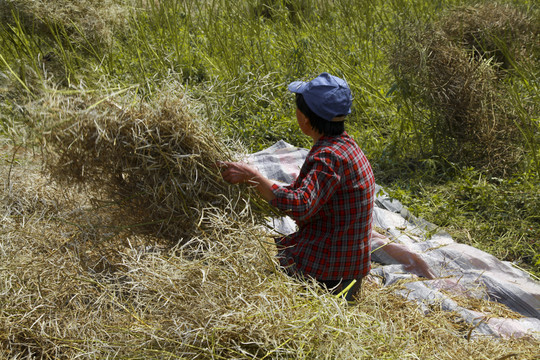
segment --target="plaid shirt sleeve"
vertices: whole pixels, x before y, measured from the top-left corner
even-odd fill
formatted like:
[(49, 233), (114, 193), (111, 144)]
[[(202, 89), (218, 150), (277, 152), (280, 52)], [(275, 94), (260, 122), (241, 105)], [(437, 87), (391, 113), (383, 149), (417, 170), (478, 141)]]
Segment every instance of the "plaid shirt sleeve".
[(281, 188), (274, 184), (273, 190), (277, 198), (272, 204), (289, 215), (290, 217), (299, 222), (304, 222), (318, 212), (322, 205), (328, 202), (340, 184), (341, 177), (339, 173), (341, 167), (339, 159), (335, 154), (327, 151), (323, 151), (306, 159), (303, 169), (309, 169), (305, 175), (298, 177), (297, 181), (294, 185)]
[(270, 203), (297, 221), (299, 230), (295, 233), (276, 240), (278, 247), (278, 255), (281, 265), (288, 269), (288, 273), (299, 273), (304, 276), (309, 276), (319, 280), (350, 280), (366, 276), (370, 269), (371, 233), (375, 181), (369, 162), (352, 138), (345, 134), (335, 137), (322, 137), (311, 149), (294, 183), (284, 187), (273, 185), (272, 190), (276, 198)]

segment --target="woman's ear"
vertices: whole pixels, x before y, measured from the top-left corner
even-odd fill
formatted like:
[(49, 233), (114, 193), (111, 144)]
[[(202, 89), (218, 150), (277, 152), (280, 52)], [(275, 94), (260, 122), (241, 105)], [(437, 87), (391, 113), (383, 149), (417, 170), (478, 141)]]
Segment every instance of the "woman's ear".
[(309, 118), (304, 114), (300, 111), (299, 110), (300, 121), (301, 121), (303, 125), (310, 125)]

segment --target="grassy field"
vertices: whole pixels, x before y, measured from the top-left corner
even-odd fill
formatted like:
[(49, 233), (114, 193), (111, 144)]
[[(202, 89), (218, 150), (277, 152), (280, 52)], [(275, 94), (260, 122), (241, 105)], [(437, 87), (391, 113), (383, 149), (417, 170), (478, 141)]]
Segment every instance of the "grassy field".
[(417, 214), (447, 231), (455, 238), (510, 261), (537, 277), (540, 273), (540, 9), (535, 1), (330, 0), (183, 1), (179, 0), (0, 0), (0, 130), (3, 189), (0, 253), (0, 349), (9, 358), (107, 358), (408, 358), (415, 359), (486, 358), (536, 358), (539, 342), (523, 340), (470, 339), (472, 328), (437, 308), (427, 317), (393, 295), (393, 290), (369, 282), (359, 306), (345, 307), (339, 299), (293, 282), (276, 272), (269, 237), (260, 231), (260, 218), (270, 211), (248, 190), (224, 186), (210, 164), (262, 149), (280, 139), (308, 148), (311, 142), (297, 128), (292, 95), (285, 90), (290, 80), (309, 79), (324, 71), (346, 78), (355, 97), (347, 128), (369, 157), (378, 183)]

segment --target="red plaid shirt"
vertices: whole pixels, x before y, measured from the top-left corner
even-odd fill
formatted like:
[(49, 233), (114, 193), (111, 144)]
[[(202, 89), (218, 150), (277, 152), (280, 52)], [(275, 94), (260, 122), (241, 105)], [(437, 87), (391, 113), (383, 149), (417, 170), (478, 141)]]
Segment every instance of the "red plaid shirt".
[(297, 222), (299, 230), (295, 233), (277, 240), (280, 263), (291, 272), (313, 277), (318, 280), (345, 280), (356, 279), (367, 275), (371, 267), (371, 235), (375, 182), (370, 163), (353, 139), (346, 132), (339, 136), (323, 136), (314, 145), (308, 154), (297, 178), (293, 184), (283, 187), (274, 184), (272, 190), (276, 198), (269, 203), (283, 211)]

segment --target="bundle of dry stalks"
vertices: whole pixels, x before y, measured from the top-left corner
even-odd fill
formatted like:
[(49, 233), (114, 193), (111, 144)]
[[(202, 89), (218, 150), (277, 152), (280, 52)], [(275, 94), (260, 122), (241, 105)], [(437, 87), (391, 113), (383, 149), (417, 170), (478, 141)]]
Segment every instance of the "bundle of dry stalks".
[[(210, 208), (205, 219), (209, 231), (171, 249), (160, 237), (135, 235), (131, 233), (109, 233), (95, 221), (97, 217), (114, 216), (115, 208), (92, 206), (92, 193), (80, 192), (77, 187), (67, 185), (59, 186), (47, 180), (36, 166), (4, 166), (0, 174), (5, 181), (2, 199), (2, 229), (0, 245), (2, 280), (0, 287), (0, 352), (11, 357), (72, 358), (76, 356), (128, 356), (159, 358), (181, 354), (208, 357), (214, 352), (234, 353), (235, 342), (245, 334), (236, 332), (236, 326), (249, 327), (249, 323), (227, 324), (234, 312), (240, 313), (248, 300), (258, 297), (257, 287), (266, 287), (263, 273), (272, 274), (273, 265), (258, 242), (249, 238), (261, 235), (255, 224), (232, 219), (227, 209)], [(212, 337), (218, 332), (213, 327), (229, 327), (217, 340)], [(230, 343), (231, 349), (220, 349)], [(241, 322), (248, 313), (236, 320)], [(220, 338), (231, 336), (225, 342)], [(214, 349), (213, 342), (221, 348)]]
[(420, 29), (417, 24), (403, 29), (401, 41), (393, 53), (391, 65), (405, 96), (417, 106), (429, 109), (428, 114), (420, 111), (419, 128), (426, 132), (427, 138), (433, 146), (432, 153), (453, 161), (491, 170), (495, 173), (502, 173), (516, 166), (523, 154), (522, 139), (518, 126), (525, 126), (513, 112), (501, 80), (511, 64), (535, 62), (540, 36), (540, 28), (533, 18), (510, 6), (487, 3), (474, 6), (456, 8), (438, 22)]
[[(117, 31), (124, 26), (127, 18), (126, 7), (122, 0), (60, 0), (56, 1), (36, 0), (2, 0), (0, 4), (0, 19), (3, 23), (12, 25), (16, 27), (20, 25), (23, 28), (43, 35), (46, 34), (54, 37), (53, 31), (66, 30), (83, 44), (91, 44), (95, 46), (110, 43), (113, 36), (113, 31)], [(13, 22), (19, 20), (19, 25)]]
[[(115, 202), (120, 210), (115, 221), (126, 226), (135, 226), (175, 238), (190, 238), (204, 227), (205, 211), (212, 208), (230, 209), (232, 214), (240, 211), (245, 206), (251, 192), (247, 189), (229, 186), (222, 180), (216, 162), (231, 158), (231, 153), (214, 136), (214, 130), (194, 118), (192, 109), (195, 104), (180, 93), (162, 97), (154, 103), (142, 102), (121, 105), (112, 101), (104, 101), (93, 105), (88, 99), (76, 98), (56, 98), (51, 105), (52, 110), (46, 122), (50, 128), (45, 134), (47, 154), (45, 165), (56, 181), (64, 184), (79, 183), (102, 193), (106, 200)], [(125, 222), (129, 217), (131, 224)]]
[(540, 25), (537, 20), (519, 8), (508, 4), (500, 4), (492, 2), (488, 2), (480, 5), (458, 8), (452, 11), (437, 24), (450, 40), (469, 50), (479, 59), (491, 59), (496, 70), (501, 71), (510, 69), (513, 63), (537, 61), (536, 57), (540, 48)]

